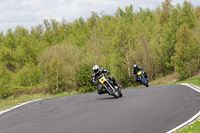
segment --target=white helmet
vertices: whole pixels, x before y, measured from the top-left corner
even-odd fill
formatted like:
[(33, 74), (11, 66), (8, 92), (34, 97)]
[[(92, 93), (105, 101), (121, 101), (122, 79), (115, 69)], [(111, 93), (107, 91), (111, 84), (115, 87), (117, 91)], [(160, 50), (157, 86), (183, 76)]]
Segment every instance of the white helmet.
[(137, 64), (134, 64), (133, 67), (135, 69), (139, 68), (138, 67)]
[(93, 71), (96, 73), (100, 72), (99, 71), (99, 66), (98, 65), (94, 65), (93, 67)]

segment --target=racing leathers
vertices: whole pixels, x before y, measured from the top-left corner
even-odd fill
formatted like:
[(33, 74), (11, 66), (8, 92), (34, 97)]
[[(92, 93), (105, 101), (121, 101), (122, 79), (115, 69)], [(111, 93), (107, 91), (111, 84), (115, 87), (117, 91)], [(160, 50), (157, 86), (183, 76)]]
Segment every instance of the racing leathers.
[(140, 82), (139, 78), (138, 77), (137, 73), (142, 70), (144, 71), (144, 77), (148, 80), (147, 73), (143, 70), (145, 70), (145, 69), (138, 66), (134, 67), (133, 66), (132, 75), (136, 80), (136, 82)]

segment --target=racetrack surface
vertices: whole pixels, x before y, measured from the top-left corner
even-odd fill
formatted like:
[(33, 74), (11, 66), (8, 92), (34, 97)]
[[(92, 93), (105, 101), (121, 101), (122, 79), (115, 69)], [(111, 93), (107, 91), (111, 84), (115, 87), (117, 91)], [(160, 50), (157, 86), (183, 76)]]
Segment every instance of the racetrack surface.
[(44, 99), (40, 101), (31, 103), (0, 115), (0, 133), (163, 133), (172, 129), (186, 121), (200, 111), (200, 93), (198, 93), (194, 90), (185, 86), (176, 84), (178, 85), (172, 85), (136, 88), (122, 90), (123, 98), (115, 99), (107, 94), (101, 95), (94, 93), (85, 94), (70, 96), (56, 98)]

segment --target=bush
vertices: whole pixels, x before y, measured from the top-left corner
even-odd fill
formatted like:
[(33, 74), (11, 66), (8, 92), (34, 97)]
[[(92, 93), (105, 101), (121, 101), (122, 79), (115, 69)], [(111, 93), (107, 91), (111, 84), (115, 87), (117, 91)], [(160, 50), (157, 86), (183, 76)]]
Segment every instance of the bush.
[(78, 85), (81, 89), (79, 91), (84, 93), (88, 92), (92, 92), (93, 91), (95, 87), (93, 82), (92, 81), (92, 77), (91, 79), (92, 72), (90, 67), (86, 64), (82, 64), (80, 67), (80, 68), (77, 78), (77, 83)]
[(15, 56), (13, 51), (5, 47), (1, 47), (0, 52), (0, 60), (4, 65), (5, 63), (6, 68), (12, 71), (14, 71), (16, 67)]
[(45, 79), (51, 89), (51, 92), (56, 93), (61, 91), (64, 90), (65, 86), (65, 67), (63, 61), (59, 57), (55, 56), (56, 57), (53, 57), (49, 63), (45, 64), (45, 66), (44, 66), (46, 70), (44, 71)]
[(38, 84), (40, 80), (42, 75), (40, 70), (36, 65), (32, 64), (27, 64), (27, 65), (23, 67), (24, 68), (20, 70), (18, 74), (17, 72), (17, 74), (19, 85), (24, 87), (29, 86), (33, 86), (37, 84), (37, 82)]
[(49, 48), (40, 56), (39, 61), (39, 66), (42, 72), (43, 76), (44, 79), (50, 89), (52, 93), (56, 93), (67, 89), (72, 89), (77, 88), (76, 78), (78, 73), (78, 67), (80, 63), (80, 54), (79, 50), (76, 46), (69, 44), (64, 44), (62, 45), (56, 45)]
[(3, 66), (0, 66), (0, 97), (4, 99), (6, 98), (11, 94), (10, 89), (10, 82), (12, 78), (12, 73)]
[(33, 89), (33, 87), (31, 86), (25, 86), (27, 87), (19, 86), (11, 86), (10, 91), (9, 90), (10, 95), (11, 95), (15, 97), (19, 96), (23, 94), (30, 94)]

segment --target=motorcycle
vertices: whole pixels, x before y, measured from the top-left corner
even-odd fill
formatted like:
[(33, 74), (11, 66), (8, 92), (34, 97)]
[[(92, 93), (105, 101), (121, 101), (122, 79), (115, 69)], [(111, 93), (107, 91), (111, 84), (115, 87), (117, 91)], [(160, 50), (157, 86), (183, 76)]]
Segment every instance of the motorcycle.
[(145, 78), (144, 74), (144, 70), (143, 72), (142, 70), (138, 72), (137, 75), (140, 81), (140, 83), (147, 87), (149, 87), (148, 82), (149, 81)]
[(110, 95), (114, 96), (116, 98), (122, 97), (121, 89), (117, 86), (115, 86), (111, 83), (110, 82), (108, 78), (103, 74), (102, 74), (98, 77), (97, 77), (100, 83), (103, 85), (104, 89), (106, 89), (109, 94)]

